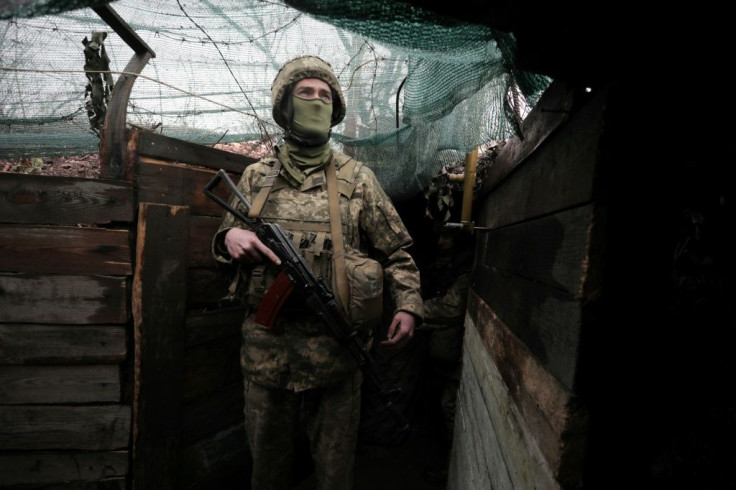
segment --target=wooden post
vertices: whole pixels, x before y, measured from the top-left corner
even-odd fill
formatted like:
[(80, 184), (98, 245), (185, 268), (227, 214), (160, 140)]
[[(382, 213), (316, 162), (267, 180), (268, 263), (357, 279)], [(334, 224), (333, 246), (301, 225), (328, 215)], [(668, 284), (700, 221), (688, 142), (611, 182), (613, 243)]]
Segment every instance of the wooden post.
[(141, 203), (139, 210), (135, 268), (132, 302), (133, 306), (135, 357), (135, 375), (133, 421), (133, 488), (140, 490), (148, 489), (165, 490), (180, 488), (177, 481), (183, 397), (183, 374), (184, 328), (186, 308), (186, 279), (189, 232), (189, 207)]
[(126, 126), (127, 106), (133, 86), (136, 79), (151, 58), (155, 57), (155, 53), (109, 5), (103, 4), (92, 8), (135, 52), (124, 70), (126, 74), (121, 75), (115, 84), (103, 127), (100, 145), (101, 176), (106, 179), (122, 179), (133, 181), (135, 177), (126, 166), (128, 162)]
[(474, 194), (474, 189), (476, 181), (476, 173), (478, 153), (478, 147), (476, 147), (471, 151), (466, 154), (464, 174), (463, 199), (462, 206), (461, 223), (464, 227), (472, 230), (472, 205)]

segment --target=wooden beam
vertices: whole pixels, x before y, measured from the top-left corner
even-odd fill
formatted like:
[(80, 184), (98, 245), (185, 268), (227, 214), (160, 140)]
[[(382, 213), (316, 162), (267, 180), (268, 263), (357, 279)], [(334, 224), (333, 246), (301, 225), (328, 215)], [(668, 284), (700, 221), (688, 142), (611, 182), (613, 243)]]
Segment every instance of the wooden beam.
[(142, 156), (140, 160), (138, 170), (138, 196), (141, 202), (147, 202), (165, 204), (177, 206), (190, 206), (192, 215), (203, 215), (221, 217), (224, 212), (221, 207), (205, 196), (203, 189), (216, 173), (211, 169), (193, 167), (189, 165), (172, 163), (173, 162)]
[(186, 346), (192, 346), (201, 344), (222, 338), (229, 337), (240, 334), (241, 328), (247, 309), (245, 306), (233, 306), (235, 307), (215, 309), (198, 312), (192, 312), (187, 316), (185, 330), (186, 334)]
[(139, 149), (140, 155), (156, 159), (164, 159), (176, 162), (193, 164), (217, 170), (222, 169), (233, 172), (239, 175), (248, 165), (255, 163), (257, 159), (243, 155), (225, 151), (202, 145), (150, 132), (140, 132), (139, 136), (140, 140)]
[(117, 364), (126, 360), (126, 329), (124, 325), (43, 325), (21, 324), (0, 324), (0, 364), (61, 364), (84, 363)]
[(125, 323), (128, 318), (128, 291), (126, 278), (100, 275), (93, 276), (19, 274), (0, 273), (0, 322), (13, 323), (84, 324)]
[(184, 344), (187, 254), (189, 226), (189, 208), (145, 203), (140, 204), (137, 235), (135, 270), (133, 288), (133, 307), (135, 358), (133, 457), (133, 487), (139, 489), (173, 490), (177, 488), (178, 458), (183, 394), (182, 367)]
[(119, 403), (121, 398), (119, 366), (113, 365), (89, 365), (87, 366), (0, 366), (0, 404), (49, 404), (106, 402)]
[(31, 225), (0, 225), (0, 272), (125, 275), (132, 274), (129, 230), (120, 230), (90, 227), (49, 226)]
[[(120, 487), (110, 485), (111, 481), (124, 478), (128, 471), (128, 451), (101, 451), (99, 452), (41, 452), (0, 454), (0, 481), (4, 485), (19, 485), (19, 488), (28, 488), (32, 484), (35, 489), (54, 488), (74, 489), (81, 488), (101, 488), (110, 489), (125, 488), (124, 484)], [(89, 487), (82, 486), (82, 482), (89, 482)], [(57, 487), (52, 487), (51, 484), (57, 484)]]
[(100, 406), (54, 406), (0, 405), (0, 450), (47, 450), (60, 449), (83, 450), (100, 450), (127, 449), (130, 437), (131, 410), (129, 406), (115, 404)]
[[(483, 200), (479, 210), (479, 222), (481, 226), (495, 228), (588, 203), (596, 197), (597, 174), (604, 128), (602, 113), (606, 99), (605, 94), (600, 94), (564, 123), (554, 126), (554, 136), (549, 138), (552, 128), (539, 132), (546, 135), (545, 140), (526, 150), (533, 153), (515, 156), (521, 159), (516, 162), (512, 177), (503, 181)], [(500, 160), (496, 159), (489, 169), (494, 169)], [(501, 151), (505, 151), (509, 143)]]
[(150, 54), (150, 57), (155, 57), (155, 53), (121, 17), (114, 11), (112, 7), (107, 4), (92, 6), (92, 10), (96, 12), (120, 37), (137, 54), (146, 53)]
[[(124, 74), (118, 77), (114, 87), (112, 99), (109, 104), (101, 135), (100, 150), (101, 176), (108, 179), (122, 179), (130, 181), (134, 180), (134, 175), (127, 172), (128, 160), (127, 142), (128, 138), (126, 129), (127, 107), (131, 92), (137, 76)], [(128, 73), (140, 74), (152, 56), (149, 52), (135, 54), (123, 70)]]
[[(511, 436), (500, 432), (505, 422), (494, 424), (496, 436), (501, 438), (506, 452), (520, 457), (519, 465), (527, 466), (526, 457), (539, 451), (546, 461), (546, 465), (533, 464), (537, 467), (548, 465), (559, 482), (579, 477), (583, 463), (582, 458), (586, 442), (588, 415), (569, 387), (565, 387), (539, 360), (521, 339), (516, 336), (493, 310), (472, 292), (469, 296), (469, 314), (466, 320), (466, 357), (473, 358), (471, 364), (481, 360), (495, 372), (492, 379), (482, 375), (483, 383), (478, 392), (497, 392), (493, 395), (484, 394), (487, 401), (494, 400), (502, 406), (490, 407), (489, 414), (512, 413), (517, 420), (513, 425), (525, 435)], [(511, 446), (523, 440), (528, 449), (508, 450)], [(539, 483), (539, 477), (531, 480)]]
[(108, 181), (101, 179), (90, 179), (3, 173), (0, 182), (0, 223), (73, 225), (82, 224), (105, 224), (113, 222), (132, 222), (134, 217), (134, 190), (130, 183)]
[(511, 138), (499, 152), (484, 178), (484, 182), (478, 192), (479, 201), (496, 187), (530, 155), (559, 127), (569, 119), (574, 99), (574, 91), (563, 83), (552, 83), (534, 108), (523, 122), (521, 127), (524, 138)]

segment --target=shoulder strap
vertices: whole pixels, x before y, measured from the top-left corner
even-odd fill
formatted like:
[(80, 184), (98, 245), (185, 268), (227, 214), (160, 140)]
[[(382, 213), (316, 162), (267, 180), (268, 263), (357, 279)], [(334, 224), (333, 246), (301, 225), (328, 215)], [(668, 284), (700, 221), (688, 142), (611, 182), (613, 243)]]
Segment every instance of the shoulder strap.
[(277, 157), (270, 171), (265, 176), (261, 189), (254, 200), (248, 213), (249, 218), (254, 218), (259, 216), (265, 203), (267, 200), (273, 186), (275, 178), (279, 175), (281, 164), (280, 160)]
[(327, 183), (327, 188), (329, 204), (331, 234), (333, 245), (333, 257), (335, 281), (337, 285), (339, 299), (344, 308), (347, 308), (349, 294), (346, 277), (345, 268), (345, 256), (341, 221), (339, 209), (339, 204), (336, 173), (334, 164), (331, 161), (325, 168)]

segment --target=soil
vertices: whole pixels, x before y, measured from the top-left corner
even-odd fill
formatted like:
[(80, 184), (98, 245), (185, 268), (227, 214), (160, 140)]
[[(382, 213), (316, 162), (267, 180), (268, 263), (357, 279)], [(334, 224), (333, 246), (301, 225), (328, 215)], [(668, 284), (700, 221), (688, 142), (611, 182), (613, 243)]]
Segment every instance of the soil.
[[(100, 178), (101, 170), (99, 154), (93, 154), (66, 156), (8, 159), (0, 159), (0, 173), (7, 172), (66, 177), (72, 177), (96, 179)], [(255, 158), (261, 158), (269, 153), (270, 149), (266, 143), (259, 141), (222, 144), (215, 144), (215, 148), (233, 153), (246, 155)]]

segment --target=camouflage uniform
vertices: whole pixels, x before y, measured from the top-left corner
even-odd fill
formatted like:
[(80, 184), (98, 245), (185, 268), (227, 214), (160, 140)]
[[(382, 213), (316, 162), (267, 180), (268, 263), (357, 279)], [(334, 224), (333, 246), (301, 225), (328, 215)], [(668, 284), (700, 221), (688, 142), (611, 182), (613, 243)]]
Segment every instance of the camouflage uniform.
[[(282, 309), (273, 328), (266, 330), (256, 325), (249, 314), (244, 321), (241, 361), (246, 381), (246, 421), (254, 459), (254, 477), (264, 477), (257, 488), (266, 488), (277, 483), (264, 481), (275, 475), (283, 475), (291, 469), (277, 463), (290, 455), (283, 439), (270, 441), (266, 427), (275, 423), (274, 432), (279, 432), (288, 421), (291, 428), (298, 405), (295, 394), (306, 393), (306, 400), (313, 396), (306, 392), (316, 389), (341, 390), (334, 405), (343, 407), (341, 420), (336, 412), (324, 413), (324, 408), (318, 410), (307, 427), (332, 421), (312, 443), (318, 445), (315, 464), (318, 481), (326, 488), (350, 488), (352, 484), (352, 466), (360, 403), (360, 374), (355, 360), (327, 331), (320, 320), (299, 303), (294, 293)], [(422, 307), (418, 269), (406, 249), (412, 241), (397, 212), (370, 169), (343, 154), (334, 151), (331, 164), (336, 165), (345, 248), (368, 252), (383, 264), (384, 286), (388, 288), (395, 309), (410, 312), (421, 318)], [(264, 220), (280, 223), (317, 275), (324, 276), (328, 284), (332, 271), (328, 203), (324, 169), (314, 172), (299, 186), (282, 170), (260, 215)], [(231, 289), (235, 295), (245, 293), (248, 304), (256, 307), (274, 276), (273, 266), (252, 266), (240, 263), (238, 288)], [(279, 156), (278, 146), (272, 155), (246, 168), (237, 186), (251, 203)], [(225, 234), (231, 227), (243, 225), (227, 214), (213, 241), (213, 250), (218, 262), (231, 263), (223, 243)], [(273, 399), (280, 399), (278, 413), (271, 413)], [(271, 416), (292, 418), (287, 421), (266, 421)], [(333, 475), (326, 468), (342, 469), (344, 474)], [(268, 407), (258, 407), (256, 399), (268, 403)], [(327, 447), (340, 448), (334, 451), (320, 450)], [(283, 410), (282, 404), (291, 407), (292, 411)]]
[(456, 248), (453, 252), (438, 256), (434, 263), (422, 275), (424, 302), (424, 322), (422, 329), (429, 332), (429, 360), (431, 368), (430, 373), (444, 422), (443, 444), (451, 445), (453, 434), (457, 392), (459, 385), (461, 370), (464, 329), (464, 318), (471, 279), (472, 257), (467, 249), (460, 252)]

